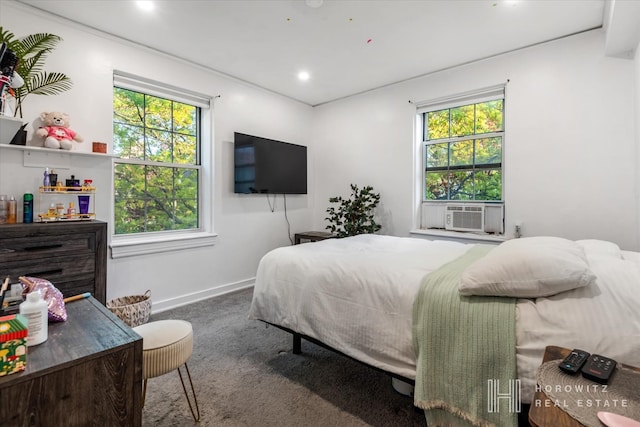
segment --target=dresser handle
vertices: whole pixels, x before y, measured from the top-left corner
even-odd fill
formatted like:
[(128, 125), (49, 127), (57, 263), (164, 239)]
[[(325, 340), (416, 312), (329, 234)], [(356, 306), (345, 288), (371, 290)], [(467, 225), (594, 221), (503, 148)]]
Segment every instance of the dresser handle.
[(53, 270), (48, 270), (37, 272), (24, 274), (24, 276), (33, 277), (39, 277), (44, 278), (44, 276), (62, 273), (64, 271), (61, 269), (57, 269)]
[(52, 245), (38, 246), (30, 247), (26, 247), (22, 250), (27, 251), (36, 251), (53, 249), (62, 247), (64, 245), (62, 244), (50, 244)]

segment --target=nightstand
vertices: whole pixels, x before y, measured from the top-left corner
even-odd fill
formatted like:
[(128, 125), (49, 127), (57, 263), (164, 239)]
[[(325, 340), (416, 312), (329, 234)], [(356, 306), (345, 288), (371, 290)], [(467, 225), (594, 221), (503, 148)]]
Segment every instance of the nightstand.
[[(532, 427), (544, 427), (548, 426), (561, 427), (581, 427), (583, 424), (574, 419), (551, 401), (542, 390), (535, 392), (529, 412), (529, 421)], [(542, 364), (554, 360), (563, 359), (571, 353), (570, 349), (554, 346), (547, 346), (543, 357)], [(626, 365), (621, 365), (627, 368), (640, 372), (640, 368), (633, 367)], [(539, 401), (539, 405), (534, 403)]]
[(294, 236), (294, 241), (296, 245), (304, 242), (303, 241), (314, 242), (337, 237), (333, 234), (328, 232), (314, 231), (306, 231), (308, 232), (296, 233)]

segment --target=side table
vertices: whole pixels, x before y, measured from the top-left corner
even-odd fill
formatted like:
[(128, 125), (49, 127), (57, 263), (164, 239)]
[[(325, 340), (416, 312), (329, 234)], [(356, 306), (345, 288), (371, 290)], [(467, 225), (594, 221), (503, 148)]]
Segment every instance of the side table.
[(66, 304), (68, 318), (66, 322), (48, 323), (48, 338), (44, 343), (28, 348), (26, 368), (23, 372), (0, 377), (0, 426), (23, 426), (78, 427), (95, 425), (136, 427), (142, 425), (142, 338), (95, 299), (91, 297)]
[[(583, 424), (574, 419), (550, 400), (542, 390), (535, 392), (529, 411), (529, 422), (534, 427), (544, 427), (548, 426), (561, 427), (583, 427)], [(571, 349), (564, 348), (556, 346), (547, 346), (543, 357), (542, 364), (552, 360), (563, 359), (570, 354)], [(621, 365), (627, 368), (640, 372), (640, 368), (625, 365)]]
[(313, 242), (319, 241), (337, 237), (333, 234), (328, 232), (316, 231), (306, 231), (308, 232), (296, 233), (294, 236), (294, 241), (296, 245), (302, 243), (302, 240)]

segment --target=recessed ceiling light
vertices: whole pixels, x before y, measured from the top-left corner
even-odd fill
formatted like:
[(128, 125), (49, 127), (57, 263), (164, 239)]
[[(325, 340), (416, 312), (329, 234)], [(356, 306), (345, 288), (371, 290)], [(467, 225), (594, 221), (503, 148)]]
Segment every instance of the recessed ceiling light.
[(310, 76), (310, 74), (309, 73), (305, 71), (302, 71), (298, 73), (298, 76), (299, 80), (304, 81), (305, 81), (309, 80)]
[(147, 11), (152, 11), (155, 7), (153, 1), (147, 0), (137, 0), (136, 3), (138, 7), (142, 10)]

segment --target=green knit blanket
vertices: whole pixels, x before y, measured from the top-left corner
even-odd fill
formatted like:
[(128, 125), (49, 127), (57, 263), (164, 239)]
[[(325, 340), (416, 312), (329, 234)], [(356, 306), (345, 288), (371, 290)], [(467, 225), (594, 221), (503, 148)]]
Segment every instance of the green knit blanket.
[[(413, 306), (413, 341), (417, 365), (414, 401), (416, 405), (424, 410), (429, 427), (441, 425), (504, 426), (517, 426), (517, 414), (509, 406), (509, 399), (497, 398), (497, 394), (509, 396), (510, 381), (516, 379), (515, 336), (515, 298), (476, 296), (461, 296), (457, 290), (463, 270), (474, 261), (486, 255), (495, 246), (487, 245), (475, 245), (462, 256), (427, 275), (424, 279)], [(498, 401), (498, 406), (490, 410), (489, 403)], [(520, 397), (513, 394), (513, 400)]]

